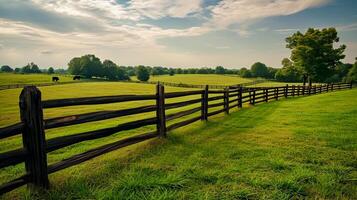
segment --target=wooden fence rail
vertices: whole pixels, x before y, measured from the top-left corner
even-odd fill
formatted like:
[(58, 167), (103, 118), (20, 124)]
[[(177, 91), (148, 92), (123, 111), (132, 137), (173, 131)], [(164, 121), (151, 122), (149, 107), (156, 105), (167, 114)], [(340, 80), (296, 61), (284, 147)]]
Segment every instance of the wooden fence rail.
[[(223, 113), (229, 114), (230, 110), (234, 108), (241, 108), (245, 102), (253, 105), (283, 98), (324, 93), (343, 89), (352, 88), (352, 83), (339, 83), (335, 84), (326, 84), (310, 87), (296, 85), (279, 87), (260, 87), (250, 88), (239, 86), (227, 87), (223, 90), (213, 90), (207, 85), (201, 90), (165, 93), (163, 85), (157, 84), (155, 95), (126, 95), (49, 100), (41, 101), (41, 92), (34, 86), (27, 86), (22, 90), (19, 101), (21, 122), (7, 127), (0, 128), (0, 140), (22, 134), (23, 147), (18, 149), (0, 153), (0, 169), (24, 162), (26, 171), (22, 176), (0, 186), (0, 194), (3, 194), (23, 185), (27, 184), (32, 189), (47, 189), (49, 185), (48, 174), (73, 166), (111, 151), (157, 137), (166, 137), (167, 132), (200, 120), (207, 121), (208, 117)], [(47, 153), (81, 142), (106, 137), (122, 131), (135, 129), (156, 124), (156, 130), (116, 141), (79, 154), (50, 165), (47, 162)], [(46, 140), (45, 135), (45, 130), (60, 127), (109, 119), (119, 117), (140, 114), (155, 111), (157, 116), (119, 124), (113, 127), (58, 137)], [(105, 111), (101, 111), (47, 119), (43, 119), (43, 109), (82, 105), (104, 104), (135, 101), (151, 101), (156, 104), (127, 109)], [(189, 96), (193, 99), (170, 103), (165, 103), (165, 99), (174, 99)], [(191, 107), (166, 115), (166, 111), (175, 108), (187, 107)], [(167, 126), (166, 123), (184, 117), (185, 119)], [(201, 113), (197, 116), (187, 119), (191, 114)]]

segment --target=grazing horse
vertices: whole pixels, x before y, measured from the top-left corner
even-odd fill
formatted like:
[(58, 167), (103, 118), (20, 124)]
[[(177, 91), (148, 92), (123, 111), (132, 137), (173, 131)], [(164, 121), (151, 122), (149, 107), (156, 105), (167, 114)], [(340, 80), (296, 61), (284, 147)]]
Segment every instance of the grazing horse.
[(80, 80), (80, 76), (78, 75), (77, 75), (73, 77), (73, 80)]
[(59, 81), (59, 77), (52, 77), (52, 81), (56, 82)]

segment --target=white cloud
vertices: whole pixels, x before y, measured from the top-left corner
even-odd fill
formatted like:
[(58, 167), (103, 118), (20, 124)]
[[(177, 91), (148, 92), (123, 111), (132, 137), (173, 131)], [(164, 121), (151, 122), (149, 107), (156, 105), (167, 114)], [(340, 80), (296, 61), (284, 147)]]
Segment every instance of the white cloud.
[(223, 0), (217, 5), (211, 8), (212, 18), (210, 22), (212, 26), (223, 28), (226, 28), (231, 25), (236, 24), (240, 24), (245, 23), (259, 19), (275, 16), (290, 15), (301, 11), (306, 9), (323, 5), (329, 2), (328, 0), (267, 0)]
[(357, 30), (357, 23), (353, 23), (351, 24), (338, 26), (335, 28), (339, 31), (353, 31)]
[(31, 0), (40, 7), (41, 7), (49, 11), (53, 11), (65, 14), (67, 15), (85, 17), (90, 17), (98, 19), (102, 18), (106, 19), (123, 20), (131, 20), (136, 21), (140, 19), (140, 15), (135, 12), (130, 12), (122, 5), (118, 3), (114, 0)]
[(165, 17), (173, 17), (182, 18), (192, 14), (199, 13), (202, 9), (202, 0), (190, 0), (189, 2), (185, 0), (132, 0), (128, 3), (130, 4), (129, 8), (138, 12), (143, 16), (154, 19), (157, 19)]

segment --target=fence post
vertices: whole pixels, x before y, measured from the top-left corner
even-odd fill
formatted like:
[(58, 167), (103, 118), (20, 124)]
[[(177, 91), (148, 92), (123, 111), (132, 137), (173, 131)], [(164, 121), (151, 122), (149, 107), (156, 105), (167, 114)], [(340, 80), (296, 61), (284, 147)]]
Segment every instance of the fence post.
[(305, 94), (305, 88), (306, 90), (305, 85), (303, 85), (302, 92), (303, 97)]
[(165, 99), (164, 94), (165, 94), (164, 90), (164, 86), (159, 83), (157, 85), (157, 92), (156, 90), (157, 99), (156, 103), (157, 109), (157, 131), (159, 136), (162, 137), (166, 137), (166, 125), (165, 106)]
[(278, 87), (276, 88), (275, 89), (275, 99), (278, 100), (278, 97), (279, 93), (278, 95), (279, 91)]
[(311, 95), (311, 86), (308, 86), (308, 95)]
[(292, 95), (294, 98), (295, 94), (295, 85), (292, 85)]
[(252, 104), (255, 105), (255, 98), (256, 90), (254, 88), (253, 93)]
[(284, 93), (286, 99), (288, 96), (288, 83), (285, 88), (285, 95)]
[(201, 107), (202, 105), (201, 112), (201, 120), (205, 120), (207, 121), (208, 105), (208, 85), (206, 85), (203, 92), (202, 96), (202, 100)]
[(228, 114), (229, 114), (229, 89), (227, 86), (224, 90), (224, 105), (225, 113)]
[(353, 81), (351, 81), (350, 84), (350, 88), (351, 90), (353, 86), (351, 85), (353, 85)]
[(300, 85), (296, 86), (298, 87), (297, 92), (297, 96), (300, 96)]
[(265, 102), (268, 102), (268, 89), (265, 89)]
[(319, 91), (320, 95), (322, 92), (322, 85), (320, 84)]
[(326, 92), (330, 91), (329, 90), (329, 84), (327, 82), (326, 87)]
[(332, 83), (331, 86), (331, 91), (335, 90), (334, 89), (334, 83)]
[(34, 86), (25, 86), (20, 95), (20, 99), (19, 103), (21, 120), (24, 125), (22, 133), (22, 136), (24, 148), (28, 152), (28, 156), (26, 157), (25, 164), (26, 171), (30, 176), (30, 183), (28, 186), (32, 189), (47, 189), (49, 185), (47, 166), (46, 142), (43, 124), (43, 114), (41, 98), (41, 92)]
[(242, 86), (239, 86), (238, 101), (238, 108), (242, 108), (242, 102), (243, 90)]

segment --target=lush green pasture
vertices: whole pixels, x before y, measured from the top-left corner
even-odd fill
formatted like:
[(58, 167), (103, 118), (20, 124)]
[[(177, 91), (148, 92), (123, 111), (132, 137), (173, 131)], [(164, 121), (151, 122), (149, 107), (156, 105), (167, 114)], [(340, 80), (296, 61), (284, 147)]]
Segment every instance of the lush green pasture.
[[(165, 75), (155, 76), (151, 76), (149, 81), (158, 81), (176, 83), (192, 84), (201, 85), (209, 84), (210, 85), (233, 85), (248, 82), (254, 81), (256, 79), (244, 78), (237, 76), (226, 75), (206, 74), (176, 74), (173, 76)], [(131, 79), (136, 80), (135, 76)]]
[[(50, 175), (52, 189), (38, 197), (42, 199), (124, 199), (282, 199), (301, 198), (324, 199), (354, 199), (357, 195), (356, 181), (357, 171), (357, 126), (356, 121), (357, 111), (357, 89), (305, 97), (293, 98), (245, 108), (228, 116), (218, 115), (207, 123), (199, 122), (170, 133), (166, 139), (156, 139), (115, 151), (77, 166)], [(42, 88), (44, 99), (62, 97), (109, 95), (117, 93), (154, 93), (154, 85), (127, 85), (104, 83), (85, 83), (81, 84), (46, 87)], [(50, 163), (128, 135), (140, 131), (147, 131), (148, 128), (116, 134), (106, 138), (85, 142), (50, 153), (48, 157)], [(48, 138), (116, 124), (131, 118), (121, 118), (116, 120), (106, 120), (99, 123), (87, 123), (84, 127), (80, 125), (50, 130), (45, 133)], [(111, 104), (110, 107), (86, 106), (78, 106), (65, 109), (51, 109), (45, 112), (45, 117), (63, 115), (100, 109), (119, 109), (121, 104)], [(1, 171), (0, 179), (5, 181), (23, 173), (23, 166), (19, 165)], [(0, 152), (21, 145), (19, 138), (11, 138), (0, 144)], [(24, 187), (8, 194), (3, 198), (30, 198)], [(4, 99), (16, 100), (19, 90), (8, 90), (6, 94), (0, 93), (0, 102), (4, 103)], [(15, 113), (16, 103), (8, 103), (9, 110), (0, 110), (1, 115)], [(166, 87), (168, 91), (176, 91), (179, 89)], [(9, 123), (11, 119), (0, 119)]]
[(52, 76), (56, 76), (60, 78), (59, 82), (68, 82), (73, 81), (71, 76), (57, 75), (58, 74), (53, 75), (43, 74), (23, 74), (5, 73), (0, 73), (0, 85), (22, 84), (31, 84), (48, 83), (52, 82)]

